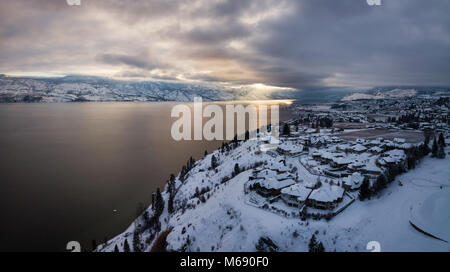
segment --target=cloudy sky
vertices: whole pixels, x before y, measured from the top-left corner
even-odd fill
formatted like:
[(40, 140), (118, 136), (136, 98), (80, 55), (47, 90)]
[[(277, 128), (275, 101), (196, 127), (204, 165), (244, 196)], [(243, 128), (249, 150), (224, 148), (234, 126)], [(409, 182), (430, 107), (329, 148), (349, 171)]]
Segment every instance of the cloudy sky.
[(389, 85), (450, 85), (450, 0), (382, 0), (383, 7), (368, 6), (365, 0), (229, 0), (131, 0), (81, 0), (81, 6), (68, 6), (65, 0), (0, 0), (0, 73), (16, 75), (41, 75), (72, 74), (95, 75), (127, 79), (169, 80), (190, 81), (236, 86), (272, 86), (299, 89), (315, 86), (344, 86), (363, 87)]

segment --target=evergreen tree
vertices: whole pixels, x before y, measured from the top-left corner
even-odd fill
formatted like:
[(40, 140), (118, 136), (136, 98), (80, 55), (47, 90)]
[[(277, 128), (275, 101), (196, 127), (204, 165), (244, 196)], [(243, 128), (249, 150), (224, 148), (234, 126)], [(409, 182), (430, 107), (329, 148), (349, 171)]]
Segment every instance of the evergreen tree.
[(250, 139), (250, 135), (248, 129), (245, 133), (245, 139), (246, 141)]
[(118, 248), (117, 243), (114, 248), (114, 252), (120, 252)]
[(237, 162), (234, 167), (234, 174), (237, 175), (240, 173), (240, 168)]
[(142, 251), (141, 247), (141, 243), (138, 231), (135, 230), (133, 234), (133, 248), (134, 252), (140, 252)]
[(375, 182), (373, 191), (376, 193), (380, 192), (382, 190), (387, 187), (387, 182), (386, 178), (383, 174), (378, 176), (376, 182)]
[(124, 251), (125, 252), (130, 252), (130, 247), (128, 243), (127, 238), (124, 243), (124, 249), (123, 247)]
[(367, 178), (365, 178), (362, 183), (360, 189), (359, 195), (359, 199), (362, 201), (370, 197), (370, 188), (369, 179)]
[(445, 159), (446, 155), (444, 150), (444, 146), (440, 145), (439, 144), (438, 151), (436, 157), (440, 159)]
[(436, 157), (438, 152), (438, 147), (437, 142), (435, 136), (434, 139), (432, 147), (432, 157)]
[(288, 124), (286, 122), (283, 127), (282, 135), (283, 134), (285, 136), (290, 136), (290, 128)]
[(218, 165), (217, 164), (217, 160), (214, 154), (211, 158), (211, 166), (214, 170)]
[(443, 134), (444, 133), (440, 133), (438, 142), (439, 146), (443, 146), (444, 147), (446, 146), (445, 141)]
[(323, 242), (318, 242), (315, 236), (315, 234), (314, 233), (310, 240), (309, 245), (309, 252), (317, 253), (324, 252), (325, 252), (325, 249), (322, 243)]
[(169, 196), (168, 203), (168, 211), (169, 213), (173, 213), (174, 211), (173, 202), (175, 195), (175, 176), (172, 174), (171, 174), (168, 185)]
[(325, 252), (325, 250), (324, 246), (322, 242), (320, 242), (317, 247), (316, 250), (316, 252), (320, 253), (321, 252)]
[(317, 241), (315, 235), (316, 234), (313, 234), (310, 240), (309, 245), (309, 252), (315, 252), (315, 250), (317, 247)]
[(155, 214), (159, 216), (163, 211), (164, 209), (164, 199), (163, 199), (159, 188), (157, 188), (157, 190), (155, 200)]

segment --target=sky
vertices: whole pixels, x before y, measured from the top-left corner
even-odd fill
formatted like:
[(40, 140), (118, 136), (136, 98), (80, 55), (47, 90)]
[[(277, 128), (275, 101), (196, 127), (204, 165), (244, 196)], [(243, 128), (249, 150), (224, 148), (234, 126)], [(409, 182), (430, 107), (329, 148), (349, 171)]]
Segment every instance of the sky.
[(69, 6), (65, 0), (0, 0), (0, 73), (11, 75), (29, 75), (40, 76), (78, 74), (137, 80), (168, 80), (214, 84), (229, 86), (246, 86), (301, 89), (310, 87), (333, 86), (363, 87), (397, 85), (450, 86), (450, 0), (382, 0), (382, 6), (369, 6), (365, 0), (189, 0), (129, 0), (81, 0), (81, 6)]

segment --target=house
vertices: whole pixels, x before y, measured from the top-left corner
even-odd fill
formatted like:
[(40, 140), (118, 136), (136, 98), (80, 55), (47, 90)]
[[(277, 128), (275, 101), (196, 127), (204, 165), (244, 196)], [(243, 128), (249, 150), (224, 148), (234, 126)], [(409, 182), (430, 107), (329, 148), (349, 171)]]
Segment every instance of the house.
[(304, 204), (311, 193), (313, 189), (310, 189), (301, 184), (295, 184), (293, 185), (285, 188), (281, 190), (281, 198), (287, 205), (296, 207), (300, 207)]
[(280, 181), (277, 180), (273, 178), (269, 178), (265, 179), (258, 179), (254, 181), (253, 185), (256, 192), (262, 196), (266, 197), (279, 195), (280, 194), (282, 189), (290, 186), (295, 184), (295, 181), (292, 179), (287, 179)]
[(280, 181), (287, 179), (294, 179), (294, 176), (291, 174), (287, 172), (280, 173), (271, 169), (262, 169), (264, 170), (255, 171), (254, 169), (253, 174), (253, 175), (249, 177), (249, 180), (262, 179), (274, 179)]
[(331, 162), (330, 165), (334, 168), (341, 168), (346, 167), (353, 162), (351, 160), (341, 157), (333, 157)]
[(383, 152), (383, 149), (378, 146), (374, 146), (370, 148), (369, 151), (373, 154), (379, 154)]
[(347, 169), (351, 172), (355, 172), (359, 170), (360, 169), (365, 166), (365, 163), (364, 163), (360, 161), (356, 161), (354, 162), (353, 162), (349, 165), (348, 165)]
[(302, 145), (298, 145), (294, 144), (291, 142), (284, 142), (277, 147), (277, 151), (281, 154), (285, 155), (294, 156), (298, 155), (302, 153), (304, 149), (304, 146)]
[(344, 189), (351, 191), (353, 191), (359, 189), (364, 179), (364, 177), (358, 172), (356, 172), (351, 175), (350, 175), (343, 179), (343, 184)]
[(384, 153), (377, 161), (377, 164), (381, 166), (386, 166), (394, 164), (402, 163), (406, 161), (406, 155), (404, 151), (405, 150), (398, 149), (394, 149)]
[(361, 153), (365, 152), (367, 149), (366, 147), (361, 144), (357, 144), (353, 146), (352, 145), (351, 150), (352, 152), (360, 154)]
[(312, 191), (306, 202), (309, 207), (320, 209), (324, 209), (324, 210), (328, 209), (332, 210), (332, 209), (336, 208), (337, 204), (341, 202), (343, 198), (345, 190), (341, 187), (336, 185), (331, 185), (325, 182), (321, 187)]
[(373, 164), (369, 164), (371, 165), (366, 165), (362, 168), (360, 169), (361, 173), (369, 175), (376, 176), (381, 175), (383, 173), (382, 169)]
[(407, 141), (403, 138), (394, 138), (394, 143), (399, 144), (403, 144)]

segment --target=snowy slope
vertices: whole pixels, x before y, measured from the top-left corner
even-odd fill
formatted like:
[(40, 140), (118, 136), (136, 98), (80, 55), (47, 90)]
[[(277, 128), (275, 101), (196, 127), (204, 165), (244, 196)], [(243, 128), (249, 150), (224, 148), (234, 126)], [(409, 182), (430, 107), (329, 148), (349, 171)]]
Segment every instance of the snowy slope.
[[(281, 157), (275, 158), (259, 151), (258, 141), (249, 141), (228, 153), (213, 152), (219, 163), (218, 171), (210, 170), (211, 154), (203, 160), (197, 162), (184, 182), (177, 180), (178, 193), (175, 198), (178, 210), (170, 216), (166, 208), (160, 218), (161, 231), (171, 230), (167, 238), (167, 249), (174, 251), (182, 250), (193, 251), (256, 251), (255, 246), (260, 237), (268, 237), (278, 246), (280, 251), (307, 251), (309, 240), (313, 233), (323, 243), (327, 251), (367, 251), (366, 246), (369, 241), (376, 241), (380, 243), (382, 251), (450, 251), (450, 244), (428, 237), (414, 229), (409, 223), (412, 217), (412, 211), (418, 204), (426, 202), (436, 194), (440, 194), (444, 200), (450, 198), (450, 156), (443, 160), (426, 157), (416, 168), (398, 177), (379, 197), (363, 202), (357, 201), (343, 212), (329, 221), (301, 220), (297, 218), (289, 218), (246, 204), (244, 186), (253, 171), (247, 170), (222, 184), (223, 177), (230, 176), (236, 162), (242, 168), (251, 166), (255, 163), (267, 161), (268, 165)], [(431, 231), (438, 230), (440, 235), (448, 235), (444, 228), (449, 224), (447, 209), (438, 208), (433, 218), (439, 220), (428, 220), (426, 226)], [(134, 223), (130, 228), (107, 243), (98, 247), (98, 251), (112, 251), (116, 244), (121, 250), (125, 238), (132, 246)], [(291, 169), (297, 167), (299, 178), (307, 181), (317, 179), (302, 167), (297, 158), (287, 157), (287, 164)], [(206, 202), (202, 203), (195, 195), (196, 188), (202, 189), (207, 187), (211, 189), (206, 195)], [(155, 239), (145, 242), (145, 250), (149, 251)], [(149, 234), (143, 233), (140, 240), (146, 241)], [(162, 193), (166, 200), (168, 194)], [(439, 217), (442, 212), (444, 218)]]
[(136, 82), (120, 81), (102, 78), (92, 77), (69, 76), (61, 78), (24, 78), (0, 76), (0, 102), (63, 102), (86, 101), (193, 101), (194, 97), (202, 97), (205, 101), (220, 100), (231, 100), (241, 98), (239, 93), (226, 91), (222, 89), (193, 84), (187, 84), (164, 82)]
[(372, 94), (366, 93), (355, 93), (348, 95), (341, 99), (341, 101), (365, 100), (374, 99), (392, 99), (399, 98), (412, 97), (417, 95), (417, 90), (413, 89), (392, 89), (394, 90), (386, 91), (378, 91)]

